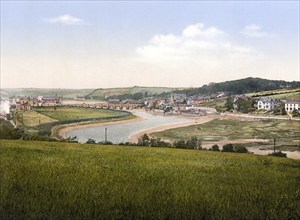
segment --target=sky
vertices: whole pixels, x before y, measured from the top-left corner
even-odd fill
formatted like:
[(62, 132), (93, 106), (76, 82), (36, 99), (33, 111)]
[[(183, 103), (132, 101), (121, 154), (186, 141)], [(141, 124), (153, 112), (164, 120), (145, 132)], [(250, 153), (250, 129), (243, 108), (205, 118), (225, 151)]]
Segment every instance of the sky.
[(219, 82), (250, 77), (257, 77), (275, 80), (300, 81), (299, 58), (299, 1), (15, 1), (1, 0), (1, 88), (102, 88), (136, 86), (197, 87), (213, 82)]

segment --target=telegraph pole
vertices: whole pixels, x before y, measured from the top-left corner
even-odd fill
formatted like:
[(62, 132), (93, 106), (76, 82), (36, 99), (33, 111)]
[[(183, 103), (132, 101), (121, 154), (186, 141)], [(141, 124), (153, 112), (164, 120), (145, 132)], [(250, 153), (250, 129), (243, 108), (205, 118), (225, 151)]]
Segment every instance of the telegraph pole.
[(105, 144), (107, 141), (107, 127), (105, 127)]
[(274, 138), (274, 146), (273, 151), (274, 149), (274, 155), (275, 153), (276, 142), (276, 138)]

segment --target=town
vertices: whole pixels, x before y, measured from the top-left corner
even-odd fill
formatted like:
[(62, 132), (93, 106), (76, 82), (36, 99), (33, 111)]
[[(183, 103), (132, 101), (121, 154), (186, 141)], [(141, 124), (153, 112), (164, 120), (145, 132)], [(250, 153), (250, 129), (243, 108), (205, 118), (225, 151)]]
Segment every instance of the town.
[[(246, 113), (264, 113), (269, 112), (275, 114), (295, 116), (299, 115), (300, 109), (300, 101), (290, 101), (282, 100), (270, 97), (253, 97), (245, 95), (238, 95), (230, 96), (224, 92), (220, 92), (220, 93), (207, 96), (188, 96), (184, 93), (170, 93), (169, 98), (155, 98), (149, 97), (142, 99), (135, 100), (131, 99), (113, 99), (109, 98), (105, 101), (92, 100), (82, 96), (77, 96), (72, 99), (63, 99), (63, 97), (55, 96), (14, 96), (7, 99), (1, 99), (1, 118), (9, 120), (11, 119), (11, 111), (28, 111), (35, 107), (51, 107), (67, 106), (103, 109), (126, 110), (138, 109), (142, 108), (147, 111), (151, 111), (168, 115), (180, 115), (184, 114), (189, 115), (201, 115), (214, 114), (226, 111)], [(215, 103), (223, 103), (223, 107), (214, 106)]]

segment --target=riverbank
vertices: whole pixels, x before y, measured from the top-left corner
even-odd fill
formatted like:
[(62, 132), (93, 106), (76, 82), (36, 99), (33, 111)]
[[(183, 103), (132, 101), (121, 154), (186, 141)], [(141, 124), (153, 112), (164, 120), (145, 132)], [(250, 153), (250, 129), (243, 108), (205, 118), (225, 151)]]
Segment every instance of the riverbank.
[(129, 142), (133, 143), (137, 143), (138, 142), (138, 138), (142, 136), (144, 134), (151, 136), (151, 133), (158, 132), (170, 129), (182, 127), (191, 126), (189, 125), (203, 124), (215, 119), (219, 117), (215, 115), (207, 115), (209, 116), (204, 116), (191, 118), (190, 117), (191, 121), (178, 123), (175, 123), (164, 125), (159, 126), (147, 129), (137, 132), (133, 134), (128, 137)]
[(107, 121), (101, 121), (77, 123), (70, 124), (64, 125), (56, 126), (52, 128), (52, 132), (53, 136), (64, 139), (68, 138), (68, 133), (75, 130), (80, 129), (97, 127), (98, 126), (102, 126), (116, 124), (124, 124), (130, 122), (140, 121), (144, 119), (136, 115), (132, 115), (127, 118), (121, 119), (123, 120), (119, 120), (111, 121), (113, 120)]

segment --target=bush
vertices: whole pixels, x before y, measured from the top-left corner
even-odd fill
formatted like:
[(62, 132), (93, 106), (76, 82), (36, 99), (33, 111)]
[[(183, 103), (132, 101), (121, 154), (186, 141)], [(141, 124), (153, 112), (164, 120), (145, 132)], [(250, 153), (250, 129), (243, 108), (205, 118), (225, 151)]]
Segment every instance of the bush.
[(234, 148), (234, 151), (238, 153), (248, 153), (248, 151), (246, 147), (240, 145), (236, 145)]
[(185, 140), (181, 140), (183, 139), (176, 141), (173, 143), (173, 146), (176, 148), (186, 148), (186, 144)]
[(225, 144), (223, 147), (222, 151), (225, 152), (234, 152), (234, 149), (232, 144)]
[(96, 141), (90, 138), (85, 142), (88, 144), (96, 144)]
[(98, 142), (98, 144), (105, 145), (112, 145), (114, 144), (110, 141), (105, 141), (107, 142), (103, 141), (99, 141), (101, 142)]
[(21, 129), (15, 129), (9, 121), (6, 121), (2, 119), (0, 119), (0, 139), (19, 139), (24, 135), (24, 131)]
[(270, 156), (283, 157), (287, 157), (287, 154), (286, 153), (282, 153), (281, 151), (277, 152), (274, 153), (268, 154)]
[(201, 145), (201, 141), (197, 138), (196, 137), (192, 137), (191, 139), (186, 141), (181, 139), (182, 140), (176, 141), (174, 142), (173, 145), (175, 148), (192, 149), (197, 149), (201, 150), (202, 149)]
[(214, 144), (211, 148), (212, 151), (220, 151), (219, 146), (215, 144), (215, 146)]
[(141, 146), (149, 146), (150, 144), (150, 139), (148, 135), (146, 134), (143, 135), (143, 136), (138, 139), (138, 145)]

